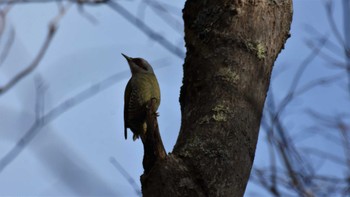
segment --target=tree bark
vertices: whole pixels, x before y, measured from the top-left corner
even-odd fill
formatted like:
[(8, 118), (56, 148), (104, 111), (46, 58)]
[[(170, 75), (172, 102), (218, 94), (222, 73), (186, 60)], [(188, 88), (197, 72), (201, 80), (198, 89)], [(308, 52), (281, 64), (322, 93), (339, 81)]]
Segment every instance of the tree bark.
[(187, 54), (184, 65), (184, 75), (180, 98), (182, 117), (181, 129), (172, 154), (168, 155), (165, 159), (157, 162), (146, 177), (142, 181), (142, 191), (144, 196), (243, 196), (250, 173), (253, 162), (262, 112), (270, 80), (273, 64), (288, 37), (292, 18), (292, 0), (188, 0), (183, 11), (183, 15), (185, 26), (185, 37)]

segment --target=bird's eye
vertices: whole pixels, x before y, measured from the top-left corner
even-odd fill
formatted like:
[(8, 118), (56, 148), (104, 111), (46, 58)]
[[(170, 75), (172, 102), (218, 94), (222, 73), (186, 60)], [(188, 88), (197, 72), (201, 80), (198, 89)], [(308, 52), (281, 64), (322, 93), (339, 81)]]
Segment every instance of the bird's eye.
[(144, 70), (148, 71), (147, 70), (147, 68), (144, 64), (143, 62), (140, 58), (136, 58), (132, 60), (134, 61), (134, 63), (138, 66)]

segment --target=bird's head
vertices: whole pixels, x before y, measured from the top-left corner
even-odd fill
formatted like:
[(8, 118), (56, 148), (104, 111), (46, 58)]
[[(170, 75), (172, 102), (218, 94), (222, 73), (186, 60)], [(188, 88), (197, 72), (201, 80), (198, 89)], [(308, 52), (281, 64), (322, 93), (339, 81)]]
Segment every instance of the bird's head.
[(152, 67), (147, 61), (142, 58), (133, 58), (129, 57), (126, 55), (122, 53), (123, 57), (124, 56), (128, 63), (132, 74), (141, 73), (146, 73), (153, 74), (154, 72)]

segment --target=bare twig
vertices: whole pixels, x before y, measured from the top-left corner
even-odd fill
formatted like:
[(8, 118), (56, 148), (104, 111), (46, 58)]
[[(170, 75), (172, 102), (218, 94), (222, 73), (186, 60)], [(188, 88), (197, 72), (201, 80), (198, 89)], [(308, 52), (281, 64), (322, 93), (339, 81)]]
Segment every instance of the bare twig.
[(37, 77), (35, 80), (36, 99), (35, 108), (35, 119), (34, 123), (31, 127), (20, 140), (16, 143), (15, 147), (8, 152), (0, 161), (0, 172), (2, 172), (7, 165), (14, 160), (14, 159), (35, 136), (40, 129), (44, 126), (45, 126), (45, 121), (44, 123), (45, 118), (42, 115), (44, 111), (44, 96), (45, 90), (44, 85), (41, 79)]
[[(21, 153), (28, 144), (38, 133), (42, 128), (50, 123), (67, 111), (68, 111), (79, 104), (87, 100), (93, 96), (108, 88), (117, 82), (127, 77), (130, 71), (125, 71), (113, 75), (104, 79), (97, 83), (83, 90), (77, 94), (65, 100), (49, 111), (41, 117), (42, 124), (39, 124), (39, 121), (36, 120), (32, 125), (25, 133), (16, 144), (10, 151), (6, 153), (4, 157), (0, 159), (0, 173)], [(161, 64), (164, 66), (158, 67), (159, 68), (165, 67), (166, 64)]]
[(331, 27), (331, 29), (339, 44), (343, 46), (344, 42), (345, 43), (344, 39), (339, 31), (333, 16), (333, 1), (328, 0), (325, 5), (327, 12), (327, 18)]
[(3, 94), (16, 84), (26, 76), (32, 72), (39, 64), (41, 60), (44, 56), (46, 54), (47, 50), (50, 45), (53, 38), (57, 30), (57, 26), (59, 21), (65, 14), (69, 7), (69, 5), (59, 10), (59, 14), (50, 22), (49, 26), (49, 30), (43, 45), (42, 46), (37, 55), (29, 66), (16, 75), (7, 83), (1, 87), (0, 88), (0, 95)]
[(132, 14), (126, 9), (121, 6), (116, 2), (112, 1), (108, 1), (107, 3), (111, 9), (112, 9), (118, 13), (137, 28), (147, 35), (148, 37), (157, 42), (166, 49), (173, 54), (182, 59), (186, 56), (182, 49), (179, 48), (166, 39), (165, 39), (163, 35), (160, 34), (155, 31), (150, 27), (147, 25), (140, 19), (136, 17)]
[(13, 5), (6, 5), (2, 10), (1, 8), (0, 15), (0, 38), (1, 38), (5, 29), (6, 23), (6, 18), (9, 11), (11, 10), (12, 6)]
[(350, 19), (349, 8), (350, 10), (350, 4), (348, 0), (344, 0), (342, 1), (343, 3), (343, 23), (344, 37), (344, 48), (346, 65), (347, 65), (346, 71), (348, 76), (348, 91), (350, 95), (350, 35), (349, 37), (350, 31), (350, 27), (349, 23)]
[(320, 150), (316, 148), (312, 148), (304, 147), (299, 149), (301, 150), (307, 154), (314, 156), (316, 156), (322, 159), (327, 159), (332, 162), (332, 163), (337, 164), (341, 166), (345, 166), (346, 164), (346, 163), (343, 158), (340, 157), (329, 152), (327, 152)]
[[(147, 35), (153, 40), (157, 42), (162, 46), (177, 56), (182, 59), (184, 58), (184, 51), (174, 45), (166, 39), (160, 34), (154, 31), (148, 26), (139, 19), (134, 16), (128, 11), (115, 2), (106, 0), (65, 0), (71, 2), (79, 3), (79, 5), (86, 4), (91, 4), (106, 3), (115, 11), (119, 13), (126, 19), (137, 27), (143, 32)], [(15, 85), (22, 79), (34, 70), (39, 64), (41, 60), (45, 54), (57, 30), (57, 24), (59, 20), (63, 17), (69, 6), (61, 8), (59, 13), (52, 21), (49, 26), (49, 30), (43, 45), (42, 46), (37, 55), (29, 66), (20, 72), (12, 78), (4, 85), (0, 87), (0, 95), (6, 92)], [(45, 2), (49, 2), (51, 1), (31, 0), (13, 0), (11, 1), (0, 1), (0, 4), (5, 3), (9, 5), (16, 3), (31, 3), (36, 2), (40, 3)], [(86, 17), (88, 17), (90, 21), (95, 21), (89, 14), (89, 18), (84, 12), (80, 12)]]
[(79, 5), (78, 3), (78, 10), (82, 17), (83, 17), (88, 21), (94, 25), (98, 24), (98, 22), (97, 18), (96, 18), (85, 10), (84, 8), (84, 4), (80, 3)]
[(114, 157), (111, 157), (110, 160), (111, 163), (122, 175), (129, 183), (132, 187), (137, 196), (142, 196), (142, 194), (140, 190), (138, 185), (137, 185), (135, 181), (132, 177), (123, 167)]
[(51, 110), (40, 118), (40, 120), (35, 120), (31, 127), (29, 128), (16, 144), (0, 161), (0, 172), (2, 172), (23, 150), (28, 144), (37, 134), (42, 128), (54, 120), (65, 112), (69, 110), (80, 103), (95, 95), (114, 84), (116, 82), (121, 80), (123, 75), (126, 76), (129, 72), (125, 71), (114, 75), (105, 79), (100, 82), (95, 84), (72, 97), (67, 99)]
[(296, 90), (299, 85), (301, 78), (306, 69), (310, 64), (317, 56), (320, 52), (322, 48), (327, 41), (329, 39), (325, 38), (324, 37), (323, 42), (320, 43), (320, 46), (313, 48), (311, 52), (303, 61), (300, 65), (299, 68), (294, 76), (292, 83), (287, 94), (279, 104), (276, 109), (276, 113), (273, 119), (273, 121), (285, 110), (287, 105), (291, 102), (294, 96)]
[[(145, 10), (147, 7), (148, 6), (153, 10), (155, 14), (159, 16), (159, 18), (165, 22), (165, 24), (169, 25), (174, 31), (180, 34), (184, 33), (181, 31), (183, 27), (180, 21), (177, 20), (177, 17), (174, 17), (170, 14), (169, 13), (170, 11), (164, 5), (164, 3), (160, 3), (159, 1), (151, 0), (143, 0), (139, 7), (139, 10)], [(142, 18), (144, 17), (140, 17), (138, 18)]]
[[(317, 87), (326, 85), (341, 79), (344, 73), (340, 73), (332, 76), (316, 79), (309, 82), (300, 87), (296, 84), (292, 85), (291, 89), (288, 93), (290, 96), (283, 99), (286, 104), (276, 109), (272, 93), (271, 91), (267, 107), (270, 108), (269, 114), (272, 121), (270, 126), (268, 126), (265, 113), (262, 126), (267, 129), (267, 133), (270, 144), (273, 144), (280, 154), (280, 159), (282, 160), (283, 164), (287, 171), (287, 175), (290, 179), (289, 188), (294, 188), (297, 193), (301, 196), (317, 196), (327, 189), (331, 189), (333, 187), (326, 188), (321, 191), (315, 190), (315, 188), (319, 188), (313, 177), (315, 173), (313, 167), (309, 161), (305, 161), (305, 157), (302, 157), (300, 150), (296, 148), (290, 136), (289, 138), (286, 128), (282, 125), (281, 116), (276, 114), (288, 106), (285, 106), (296, 98)], [(260, 180), (259, 183), (273, 195), (275, 196), (277, 191), (275, 186), (276, 178), (276, 169), (272, 167), (270, 168), (271, 175), (269, 178), (269, 183), (266, 182), (267, 180)], [(294, 83), (299, 83), (297, 77)], [(311, 153), (308, 151), (303, 151), (306, 153)], [(272, 160), (270, 165), (274, 165)], [(318, 152), (311, 152), (315, 154)], [(274, 134), (276, 131), (277, 135)], [(265, 181), (265, 183), (261, 182)]]
[(0, 56), (0, 68), (1, 66), (6, 59), (7, 58), (12, 46), (13, 46), (13, 44), (15, 36), (15, 31), (13, 27), (11, 25), (10, 30), (10, 31), (8, 39), (6, 41), (4, 48), (1, 53)]
[(35, 112), (35, 121), (36, 121), (40, 124), (42, 124), (42, 116), (44, 115), (45, 109), (45, 93), (47, 89), (46, 85), (44, 82), (43, 78), (39, 75), (38, 75), (34, 78), (36, 95)]
[(64, 1), (74, 3), (80, 3), (88, 5), (93, 5), (106, 3), (107, 2), (111, 0), (0, 0), (0, 5), (3, 4), (9, 4), (7, 5), (16, 4), (34, 3), (48, 3), (60, 1)]
[(257, 169), (254, 170), (254, 175), (257, 176), (257, 181), (259, 181), (259, 182), (263, 187), (264, 188), (268, 190), (272, 195), (276, 197), (280, 197), (280, 195), (276, 187), (277, 185), (273, 183), (273, 180), (271, 184), (268, 183), (268, 179), (265, 178), (263, 172), (263, 170)]

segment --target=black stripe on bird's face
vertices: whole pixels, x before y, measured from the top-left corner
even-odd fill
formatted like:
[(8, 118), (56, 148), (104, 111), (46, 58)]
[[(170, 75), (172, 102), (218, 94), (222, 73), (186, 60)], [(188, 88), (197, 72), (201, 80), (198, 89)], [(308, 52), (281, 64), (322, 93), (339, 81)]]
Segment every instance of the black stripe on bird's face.
[(140, 58), (133, 58), (133, 60), (132, 61), (139, 67), (146, 71), (148, 71), (147, 67), (145, 66), (142, 59)]

